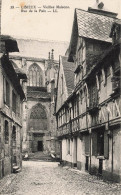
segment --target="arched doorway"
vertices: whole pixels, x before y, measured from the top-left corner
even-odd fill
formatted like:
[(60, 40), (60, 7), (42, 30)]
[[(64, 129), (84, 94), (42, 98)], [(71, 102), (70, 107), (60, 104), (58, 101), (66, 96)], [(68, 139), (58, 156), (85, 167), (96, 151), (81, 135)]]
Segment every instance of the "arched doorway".
[(32, 152), (43, 151), (45, 148), (44, 137), (47, 131), (47, 123), (48, 125), (47, 119), (47, 115), (45, 109), (45, 107), (41, 104), (39, 103), (35, 105), (31, 110), (29, 122), (29, 137), (31, 150)]

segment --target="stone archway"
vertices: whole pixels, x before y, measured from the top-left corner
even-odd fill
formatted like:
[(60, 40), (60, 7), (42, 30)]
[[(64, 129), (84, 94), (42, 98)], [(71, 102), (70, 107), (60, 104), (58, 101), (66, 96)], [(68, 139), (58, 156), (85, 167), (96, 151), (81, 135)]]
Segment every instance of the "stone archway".
[(30, 146), (30, 150), (33, 152), (41, 151), (45, 150), (45, 140), (44, 138), (46, 134), (48, 126), (48, 123), (46, 111), (44, 106), (40, 103), (36, 104), (36, 105), (32, 107), (30, 115), (28, 127), (29, 129), (29, 136)]

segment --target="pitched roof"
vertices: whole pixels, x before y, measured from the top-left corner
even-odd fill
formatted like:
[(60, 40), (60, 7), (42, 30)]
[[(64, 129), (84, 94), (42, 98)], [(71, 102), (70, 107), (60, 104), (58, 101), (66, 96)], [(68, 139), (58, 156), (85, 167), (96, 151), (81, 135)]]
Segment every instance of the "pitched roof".
[(27, 76), (23, 69), (19, 68), (16, 63), (11, 60), (10, 61), (16, 73), (20, 79), (27, 79)]
[(78, 28), (78, 35), (84, 37), (98, 40), (103, 41), (111, 42), (111, 39), (109, 37), (111, 27), (113, 22), (114, 22), (114, 18), (109, 17), (102, 15), (91, 13), (88, 12), (80, 9), (76, 9), (77, 20)]
[(41, 40), (25, 39), (18, 39), (16, 38), (18, 45), (19, 49), (19, 53), (15, 53), (11, 55), (15, 55), (25, 57), (32, 57), (37, 58), (48, 59), (48, 53), (51, 52), (52, 49), (54, 49), (54, 58), (55, 60), (59, 60), (59, 55), (65, 55), (65, 53), (67, 49), (69, 43), (67, 42), (57, 41)]
[(34, 98), (41, 99), (39, 98), (46, 99), (50, 99), (50, 93), (47, 92), (46, 88), (42, 87), (32, 87), (28, 86), (27, 89), (27, 98)]
[(75, 64), (71, 62), (66, 61), (68, 60), (68, 57), (62, 56), (62, 62), (65, 78), (67, 87), (68, 93), (69, 96), (74, 88), (74, 76)]
[(20, 84), (19, 78), (18, 78), (14, 68), (12, 64), (7, 55), (3, 55), (1, 59), (1, 64), (8, 77), (13, 85), (14, 88), (20, 96), (22, 100), (23, 99), (25, 98), (25, 95), (21, 85)]

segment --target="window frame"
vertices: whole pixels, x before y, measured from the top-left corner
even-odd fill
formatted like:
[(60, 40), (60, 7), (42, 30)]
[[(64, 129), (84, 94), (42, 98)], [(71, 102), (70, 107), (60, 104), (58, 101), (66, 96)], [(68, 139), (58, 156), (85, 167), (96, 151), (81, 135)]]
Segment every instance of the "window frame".
[(5, 144), (8, 144), (9, 142), (9, 124), (7, 120), (5, 120), (4, 125), (4, 132)]

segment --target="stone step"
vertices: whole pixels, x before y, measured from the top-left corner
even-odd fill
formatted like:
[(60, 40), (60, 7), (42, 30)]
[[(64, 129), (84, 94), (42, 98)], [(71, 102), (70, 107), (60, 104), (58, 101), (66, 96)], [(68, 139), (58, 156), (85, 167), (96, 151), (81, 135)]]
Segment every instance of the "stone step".
[(13, 173), (17, 173), (21, 171), (21, 169), (17, 166), (13, 166)]

